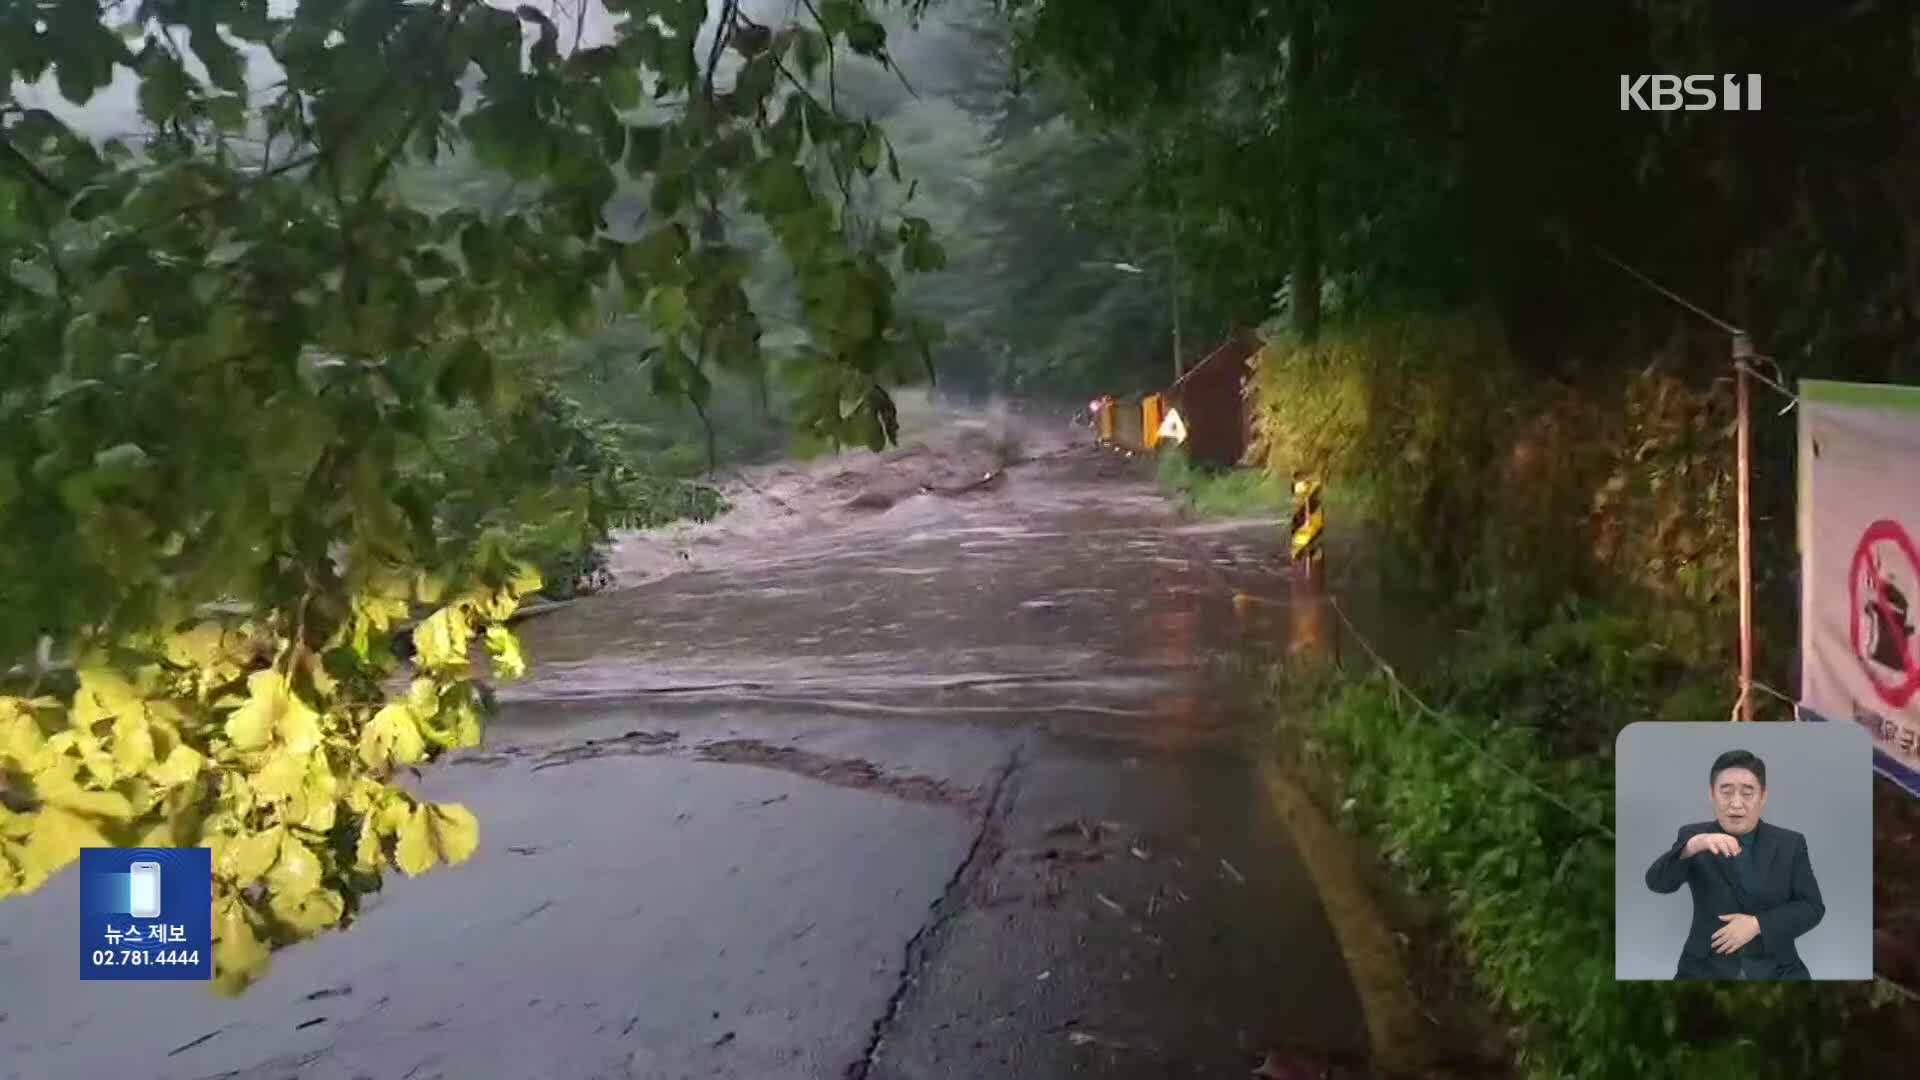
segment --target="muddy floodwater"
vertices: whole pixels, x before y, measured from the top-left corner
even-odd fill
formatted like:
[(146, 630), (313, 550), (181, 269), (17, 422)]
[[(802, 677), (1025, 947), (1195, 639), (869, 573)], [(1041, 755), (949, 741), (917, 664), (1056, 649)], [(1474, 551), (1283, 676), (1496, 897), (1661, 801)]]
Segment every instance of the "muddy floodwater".
[(366, 1078), (1243, 1076), (1264, 1049), (1287, 1044), (1357, 1054), (1366, 1030), (1319, 896), (1255, 777), (1259, 719), (1221, 672), (1226, 659), (1325, 642), (1327, 615), (1287, 603), (1291, 588), (1275, 522), (1185, 522), (1154, 489), (1147, 463), (1096, 447), (1059, 418), (919, 412), (900, 450), (749, 470), (728, 478), (734, 510), (718, 521), (620, 538), (613, 563), (623, 586), (522, 625), (533, 671), (507, 688), (485, 745), (431, 769), (422, 782), (432, 796), (464, 800), (482, 820), (481, 848), (466, 865), (392, 883), (356, 926), (280, 954), (268, 979), (239, 1001), (219, 1001), (194, 984), (79, 983), (74, 875), (0, 908), (0, 1078)]
[(504, 690), (509, 699), (527, 704), (510, 723), (537, 727), (549, 704), (632, 697), (677, 710), (716, 702), (1045, 721), (1056, 730), (1090, 730), (1174, 743), (1214, 734), (1233, 717), (1204, 683), (1182, 677), (1204, 659), (1222, 654), (1247, 634), (1222, 589), (1284, 596), (1285, 572), (1271, 523), (1180, 525), (1143, 477), (1143, 463), (1070, 440), (1071, 429), (1006, 419), (960, 421), (890, 454), (761, 472), (753, 489), (732, 491), (740, 509), (723, 521), (623, 539), (613, 561), (620, 580), (647, 584), (584, 601), (561, 616), (527, 624), (525, 642), (542, 663), (531, 678)]

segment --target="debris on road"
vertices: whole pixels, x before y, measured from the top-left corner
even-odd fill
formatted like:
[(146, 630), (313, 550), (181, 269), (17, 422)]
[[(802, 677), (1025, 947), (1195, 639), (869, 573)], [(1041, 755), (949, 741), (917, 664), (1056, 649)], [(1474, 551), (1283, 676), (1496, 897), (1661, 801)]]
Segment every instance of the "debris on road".
[(1089, 1033), (1075, 1030), (1068, 1032), (1068, 1040), (1072, 1045), (1080, 1047), (1099, 1047), (1111, 1050), (1118, 1050), (1122, 1051), (1132, 1049), (1128, 1044)]
[(1095, 892), (1095, 897), (1098, 901), (1118, 915), (1125, 917), (1126, 913), (1124, 907), (1102, 892)]
[(1032, 853), (1030, 857), (1040, 861), (1052, 861), (1068, 863), (1088, 863), (1101, 861), (1104, 857), (1103, 851), (1078, 848), (1048, 847)]
[(1246, 884), (1246, 879), (1242, 873), (1230, 862), (1223, 857), (1219, 861), (1221, 868), (1237, 883), (1242, 885)]
[(1077, 834), (1087, 843), (1096, 845), (1100, 843), (1103, 829), (1101, 822), (1085, 818), (1075, 818), (1055, 825), (1047, 831), (1047, 836), (1065, 836)]
[(1106, 857), (1102, 840), (1109, 827), (1104, 823), (1084, 818), (1077, 818), (1052, 826), (1045, 835), (1051, 838), (1075, 838), (1079, 843), (1050, 845), (1028, 854), (1033, 860), (1066, 863), (1089, 863), (1101, 861)]

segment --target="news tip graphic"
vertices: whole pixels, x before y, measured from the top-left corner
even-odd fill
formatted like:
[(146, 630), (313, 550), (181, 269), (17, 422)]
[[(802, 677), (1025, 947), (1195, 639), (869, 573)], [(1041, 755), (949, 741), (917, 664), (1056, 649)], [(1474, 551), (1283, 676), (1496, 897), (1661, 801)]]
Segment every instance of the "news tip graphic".
[(210, 849), (196, 848), (82, 848), (80, 863), (80, 978), (84, 980), (207, 980), (211, 978), (211, 874)]

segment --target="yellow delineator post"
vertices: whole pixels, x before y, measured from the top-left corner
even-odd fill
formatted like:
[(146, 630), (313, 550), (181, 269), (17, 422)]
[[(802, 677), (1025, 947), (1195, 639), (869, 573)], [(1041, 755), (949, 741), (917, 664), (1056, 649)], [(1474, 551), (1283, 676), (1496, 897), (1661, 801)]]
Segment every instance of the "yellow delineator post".
[(1097, 417), (1097, 428), (1099, 441), (1110, 444), (1114, 441), (1115, 429), (1114, 409), (1116, 405), (1115, 399), (1110, 395), (1098, 398), (1099, 406)]
[(1292, 521), (1290, 552), (1295, 561), (1316, 558), (1321, 554), (1320, 540), (1324, 529), (1321, 483), (1303, 474), (1296, 474), (1294, 484), (1295, 509)]
[(1159, 440), (1163, 416), (1163, 396), (1156, 393), (1144, 396), (1141, 407), (1142, 413), (1142, 441), (1145, 449), (1154, 450)]

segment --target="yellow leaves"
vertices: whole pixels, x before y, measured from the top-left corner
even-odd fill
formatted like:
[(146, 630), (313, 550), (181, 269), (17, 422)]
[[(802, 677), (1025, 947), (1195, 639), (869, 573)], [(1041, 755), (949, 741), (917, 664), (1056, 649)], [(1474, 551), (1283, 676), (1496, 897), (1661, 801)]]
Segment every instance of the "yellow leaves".
[(271, 757), (253, 776), (252, 787), (257, 796), (270, 802), (283, 802), (295, 797), (304, 782), (309, 765), (309, 756), (305, 754), (280, 753)]
[(416, 876), (432, 868), (437, 859), (432, 827), (425, 807), (417, 807), (398, 831), (394, 856), (396, 866), (410, 876)]
[[(318, 849), (292, 830), (277, 826), (260, 832), (220, 838), (215, 843), (214, 963), (216, 989), (226, 993), (236, 992), (265, 971), (269, 950), (268, 936), (261, 931), (271, 925), (300, 939), (339, 924), (346, 910), (342, 896), (323, 885), (329, 853), (324, 840), (315, 839)], [(248, 908), (261, 901), (271, 921), (263, 923), (258, 912)], [(257, 885), (263, 887), (260, 895), (249, 892)]]
[(416, 716), (408, 704), (395, 701), (384, 706), (362, 730), (358, 751), (360, 759), (370, 768), (384, 769), (413, 764), (424, 758), (426, 747)]
[(283, 822), (318, 832), (331, 830), (336, 817), (339, 787), (325, 751), (304, 754), (282, 753), (273, 756), (252, 778), (252, 791), (257, 798), (276, 807)]
[(540, 573), (533, 564), (525, 562), (515, 562), (507, 585), (517, 596), (523, 597), (538, 591), (544, 584)]
[(268, 872), (266, 882), (271, 892), (292, 897), (301, 897), (320, 888), (322, 870), (320, 861), (306, 844), (285, 830), (276, 830), (280, 832), (277, 858)]
[(516, 679), (525, 675), (526, 665), (517, 637), (505, 625), (494, 625), (487, 629), (485, 638), (487, 650), (493, 659), (493, 669), (497, 677), (503, 679)]
[(306, 661), (303, 666), (317, 695), (324, 701), (331, 701), (337, 697), (339, 692), (339, 682), (327, 669), (321, 655), (317, 653), (309, 653)]
[(415, 594), (441, 597), (444, 605), (416, 629), (419, 678), (390, 698), (376, 688), (388, 668), (331, 655), (334, 672), (321, 671), (317, 654), (297, 654), (292, 669), (263, 668), (258, 645), (286, 656), (285, 640), (251, 637), (206, 619), (181, 631), (128, 639), (130, 650), (146, 649), (165, 662), (136, 666), (103, 654), (83, 659), (73, 699), (0, 696), (0, 771), (29, 778), (33, 810), (0, 809), (0, 896), (38, 887), (87, 846), (205, 844), (212, 849), (215, 872), (215, 986), (235, 994), (264, 973), (273, 949), (341, 924), (357, 891), (394, 867), (410, 875), (469, 859), (478, 844), (478, 821), (463, 806), (426, 804), (386, 780), (393, 769), (423, 763), (444, 748), (479, 743), (482, 717), (466, 658), (482, 634), (495, 673), (510, 678), (526, 668), (517, 639), (484, 613), (509, 614), (534, 576), (464, 595), (448, 594), (446, 580), (388, 570), (376, 589), (356, 596), (349, 635), (405, 617)]
[(113, 719), (114, 744), (112, 753), (115, 765), (122, 774), (138, 774), (147, 770), (154, 763), (154, 746), (151, 724), (144, 708), (137, 708), (116, 713)]
[(479, 825), (476, 817), (462, 804), (449, 803), (426, 806), (435, 828), (435, 841), (442, 858), (448, 865), (457, 865), (467, 860), (477, 848)]
[(114, 790), (88, 790), (75, 784), (65, 784), (57, 786), (43, 784), (35, 789), (45, 807), (62, 809), (99, 818), (121, 821), (129, 820), (135, 815), (132, 803), (126, 795)]
[(142, 777), (163, 789), (187, 783), (199, 776), (205, 758), (181, 741), (179, 727), (188, 717), (175, 703), (162, 699), (143, 700), (131, 683), (112, 673), (88, 668), (80, 674), (80, 688), (67, 715), (67, 726), (49, 736), (36, 714), (58, 714), (59, 702), (49, 699), (0, 698), (0, 762), (32, 777), (41, 798), (83, 812), (124, 819), (145, 808), (143, 796), (131, 807), (123, 794), (112, 794), (110, 787), (131, 793), (143, 790)]
[(471, 610), (483, 620), (494, 623), (500, 623), (512, 616), (520, 605), (520, 597), (510, 589), (503, 589), (479, 593), (468, 600)]
[(471, 701), (461, 701), (442, 710), (443, 719), (450, 717), (450, 722), (440, 733), (446, 748), (479, 746), (482, 735), (479, 711)]
[(71, 726), (80, 731), (90, 731), (99, 723), (128, 713), (144, 714), (144, 698), (133, 685), (119, 673), (105, 668), (89, 666), (78, 671), (78, 687), (69, 714)]
[(24, 772), (31, 773), (38, 771), (51, 756), (45, 735), (36, 717), (37, 708), (44, 707), (45, 699), (28, 700), (23, 698), (0, 696), (0, 763), (8, 763)]
[(257, 933), (247, 908), (236, 896), (215, 896), (212, 921), (214, 990), (225, 995), (236, 995), (267, 970), (270, 950)]
[[(274, 725), (273, 718), (268, 708), (263, 707), (258, 697), (254, 697), (232, 712), (223, 725), (224, 734), (236, 749), (243, 751), (259, 750), (267, 746), (271, 740)], [(266, 676), (272, 673), (259, 673)]]
[(167, 661), (176, 667), (192, 669), (209, 666), (221, 655), (224, 638), (223, 628), (218, 622), (204, 621), (189, 629), (168, 635), (163, 642), (162, 652)]
[(307, 772), (299, 791), (287, 807), (286, 818), (300, 827), (318, 833), (331, 831), (337, 816), (339, 784), (324, 752), (309, 755)]
[(33, 815), (30, 833), (15, 855), (18, 862), (19, 892), (32, 892), (50, 876), (76, 859), (82, 846), (112, 846), (95, 820), (58, 806), (45, 806)]
[(396, 835), (413, 814), (415, 803), (410, 797), (397, 790), (388, 788), (385, 797), (372, 816), (379, 832), (384, 835)]
[(435, 612), (413, 629), (417, 666), (424, 670), (458, 669), (466, 666), (473, 630), (463, 605), (450, 605)]
[(274, 892), (270, 894), (269, 910), (278, 921), (303, 937), (338, 926), (345, 913), (344, 902), (338, 893), (325, 889), (318, 889), (302, 893)]
[(309, 752), (320, 746), (321, 736), (318, 714), (291, 692), (286, 692), (285, 707), (278, 715), (278, 733), (284, 748), (289, 754), (300, 754)]
[(440, 861), (454, 866), (469, 857), (477, 846), (478, 822), (472, 813), (460, 804), (416, 804), (398, 833), (394, 864), (411, 877), (423, 873)]
[(35, 795), (44, 806), (62, 808), (68, 811), (116, 820), (127, 820), (133, 816), (133, 807), (125, 794), (97, 783), (83, 784), (79, 774), (79, 763), (71, 756), (61, 755), (53, 758), (32, 777)]
[(168, 663), (192, 673), (202, 687), (218, 686), (237, 678), (248, 662), (250, 650), (250, 628), (230, 628), (217, 621), (204, 620), (183, 631), (172, 633), (163, 639), (162, 652)]
[(395, 851), (395, 865), (410, 876), (416, 876), (428, 870), (435, 864), (437, 856), (433, 846), (430, 826), (426, 819), (424, 808), (418, 808), (399, 829)]
[(408, 615), (411, 606), (406, 596), (402, 594), (397, 596), (363, 595), (355, 598), (352, 608), (356, 616), (367, 623), (370, 629), (383, 632)]
[(475, 703), (475, 697), (471, 685), (459, 684), (443, 693), (441, 685), (430, 678), (419, 678), (412, 683), (407, 698), (407, 706), (429, 748), (446, 749), (478, 745), (481, 737), (480, 715)]
[(346, 789), (344, 800), (351, 811), (360, 814), (367, 814), (387, 797), (389, 789), (379, 781), (363, 775), (351, 777), (345, 784)]
[(172, 746), (166, 757), (147, 768), (147, 775), (158, 784), (165, 786), (175, 786), (188, 783), (198, 777), (206, 762), (204, 756), (181, 742)]
[(409, 684), (406, 697), (407, 706), (417, 718), (423, 721), (436, 715), (440, 707), (440, 685), (432, 678), (416, 678)]
[[(71, 746), (79, 751), (81, 759), (102, 784), (110, 784), (125, 775), (136, 774), (152, 761), (151, 733), (145, 703), (137, 687), (117, 672), (92, 665), (78, 671), (78, 687), (68, 714)], [(114, 746), (110, 751), (100, 737), (111, 732)]]
[(276, 737), (287, 752), (302, 755), (320, 744), (319, 715), (294, 692), (285, 677), (274, 669), (254, 672), (248, 679), (249, 698), (227, 718), (224, 728), (225, 734), (237, 749), (248, 751), (263, 749)]
[(415, 812), (415, 802), (403, 792), (388, 786), (367, 781), (364, 785), (364, 793), (356, 790), (350, 801), (363, 804), (355, 808), (362, 814), (355, 855), (354, 869), (364, 873), (376, 873), (385, 859), (384, 838), (395, 836), (408, 825)]
[(215, 875), (241, 889), (247, 888), (260, 880), (272, 867), (279, 854), (285, 830), (277, 826), (268, 830), (216, 839), (212, 847), (212, 861)]
[(384, 858), (382, 843), (382, 836), (373, 817), (369, 816), (362, 819), (356, 844), (353, 868), (357, 873), (370, 874), (378, 870)]
[(385, 634), (397, 623), (405, 619), (411, 612), (414, 581), (381, 563), (377, 556), (369, 553), (362, 559), (355, 559), (354, 591), (349, 603), (351, 617), (344, 622), (332, 644), (349, 646), (362, 661), (369, 659), (373, 634)]

